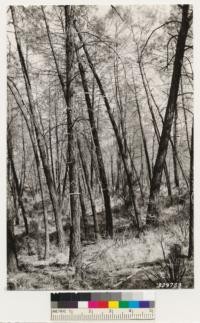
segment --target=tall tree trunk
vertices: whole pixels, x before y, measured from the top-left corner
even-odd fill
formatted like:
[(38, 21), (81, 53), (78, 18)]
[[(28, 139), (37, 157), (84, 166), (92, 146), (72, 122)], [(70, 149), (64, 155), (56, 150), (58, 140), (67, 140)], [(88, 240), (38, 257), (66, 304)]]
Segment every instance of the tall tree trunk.
[[(148, 106), (150, 111), (155, 132), (158, 143), (159, 145), (160, 139), (160, 134), (159, 130), (155, 116), (152, 105), (151, 104), (148, 91), (148, 86), (147, 77), (145, 83), (145, 77), (146, 77), (145, 73), (144, 68), (141, 61), (139, 61), (139, 68), (142, 80), (142, 81), (146, 95)], [(167, 188), (168, 190), (168, 195), (172, 201), (172, 196), (171, 187), (170, 178), (167, 166), (166, 161), (164, 161), (164, 170), (166, 181)], [(147, 81), (147, 86), (146, 84)]]
[(158, 150), (156, 161), (154, 166), (153, 175), (151, 183), (150, 194), (146, 220), (147, 224), (157, 223), (159, 214), (158, 206), (158, 202), (161, 183), (162, 174), (166, 157), (170, 135), (172, 125), (176, 106), (178, 93), (181, 74), (181, 70), (183, 62), (184, 53), (186, 40), (189, 27), (189, 5), (182, 5), (182, 20), (177, 42), (176, 51), (173, 69), (173, 73), (171, 83), (170, 91), (165, 115), (163, 127)]
[(183, 81), (182, 76), (181, 79), (181, 90), (182, 106), (184, 115), (185, 125), (186, 137), (187, 139), (188, 149), (191, 154), (191, 150), (189, 138), (188, 123), (186, 110), (184, 96)]
[[(48, 216), (45, 205), (44, 198), (44, 194), (42, 182), (40, 168), (40, 163), (38, 154), (36, 153), (37, 154), (36, 159), (36, 164), (38, 177), (40, 190), (42, 205), (43, 217), (44, 221), (45, 237), (45, 245), (44, 258), (46, 261), (49, 257), (49, 251), (50, 247), (49, 242), (49, 231)], [(37, 149), (36, 146), (35, 148)]]
[(94, 162), (93, 147), (93, 140), (91, 140), (90, 155), (91, 155), (90, 166), (90, 184), (92, 189), (93, 189), (94, 179), (94, 166), (95, 160)]
[(121, 176), (121, 157), (118, 151), (117, 152), (117, 172), (116, 177), (115, 190), (118, 195), (119, 195), (120, 190)]
[(75, 130), (74, 117), (74, 112), (75, 108), (73, 102), (73, 91), (72, 82), (74, 75), (73, 76), (74, 54), (74, 49), (72, 29), (72, 25), (74, 17), (74, 10), (73, 6), (66, 5), (68, 6), (64, 6), (65, 22), (65, 34), (66, 64), (66, 80), (65, 97), (67, 109), (67, 120), (68, 142), (68, 152), (69, 174), (69, 185), (70, 201), (71, 213), (70, 248), (69, 263), (76, 267), (77, 271), (79, 271), (81, 263), (81, 250), (80, 227), (80, 221), (79, 198), (78, 180), (77, 163), (77, 147), (74, 130)]
[(177, 155), (177, 138), (178, 134), (177, 127), (178, 113), (178, 109), (176, 105), (175, 112), (174, 122), (173, 135), (173, 143), (174, 141), (173, 150), (173, 157), (174, 173), (174, 179), (175, 185), (178, 189), (179, 185), (179, 180), (178, 171), (176, 155)]
[(114, 167), (113, 156), (111, 153), (110, 158), (110, 166), (111, 180), (112, 194), (114, 194), (114, 189), (115, 183), (114, 176), (115, 178), (114, 173)]
[(70, 199), (71, 217), (70, 240), (70, 248), (69, 263), (75, 266), (78, 273), (80, 268), (81, 262), (81, 250), (80, 227), (79, 197), (78, 187), (77, 164), (76, 166), (77, 156), (77, 150), (75, 137), (74, 132), (75, 125), (73, 123), (74, 114), (72, 81), (74, 76), (73, 74), (74, 56), (74, 48), (72, 31), (73, 11), (74, 11), (73, 6), (64, 6), (65, 24), (65, 34), (66, 64), (66, 86), (63, 77), (60, 71), (58, 62), (55, 53), (51, 39), (51, 35), (43, 7), (41, 7), (46, 27), (47, 33), (48, 38), (56, 68), (57, 73), (63, 93), (66, 105), (67, 111), (67, 120), (68, 142), (68, 167), (66, 167), (64, 183), (66, 183), (67, 170), (69, 173), (69, 183)]
[(194, 132), (193, 127), (192, 125), (192, 129), (191, 146), (190, 144), (191, 150), (190, 169), (190, 210), (189, 229), (189, 243), (188, 258), (190, 258), (193, 256), (194, 250), (194, 231), (193, 233), (194, 225), (194, 215), (193, 196), (193, 158), (193, 154), (194, 146), (193, 148), (194, 143), (193, 140)]
[(140, 181), (142, 189), (143, 190), (144, 175), (144, 171), (143, 158), (143, 144), (141, 144), (140, 147), (140, 158), (141, 162), (140, 173), (139, 177), (140, 175)]
[[(23, 109), (23, 102), (24, 101), (20, 102), (19, 98), (17, 98), (16, 94), (9, 84), (9, 87), (14, 98), (19, 108), (26, 123), (26, 124), (31, 142), (35, 158), (36, 165), (41, 195), (43, 214), (44, 221), (45, 235), (45, 250), (44, 259), (48, 259), (49, 255), (49, 233), (48, 218), (48, 214), (47, 214), (44, 202), (44, 195), (42, 182), (40, 170), (40, 161), (37, 147), (37, 143), (35, 142), (34, 127), (32, 121), (31, 124), (30, 124), (28, 119)], [(16, 85), (12, 82), (15, 87), (15, 89), (17, 89)]]
[(87, 188), (90, 200), (91, 207), (94, 224), (94, 226), (95, 238), (98, 239), (100, 238), (99, 227), (98, 223), (96, 210), (95, 203), (92, 190), (90, 184), (89, 179), (89, 175), (87, 167), (82, 150), (81, 149), (81, 144), (78, 138), (77, 143), (78, 141), (78, 146), (81, 163), (84, 175)]
[(85, 205), (84, 198), (83, 190), (81, 184), (80, 176), (78, 177), (79, 191), (79, 196), (81, 209), (82, 217), (82, 221), (84, 229), (84, 237), (87, 241), (88, 234), (88, 230), (89, 228), (87, 218), (87, 214)]
[[(169, 140), (172, 148), (172, 151), (175, 153), (177, 162), (179, 166), (183, 177), (188, 188), (189, 190), (189, 186), (187, 177), (183, 168), (183, 166), (179, 157), (178, 154), (177, 150), (174, 150), (174, 144), (170, 134)], [(148, 89), (150, 93), (152, 99), (157, 111), (160, 118), (162, 122), (162, 124), (164, 124), (164, 120), (161, 113), (159, 109), (159, 107), (152, 92), (150, 88), (149, 83), (145, 74), (145, 71), (144, 73), (146, 80)], [(167, 183), (167, 177), (169, 178), (169, 182), (170, 180), (169, 172), (167, 170), (167, 173), (165, 172), (166, 180)], [(164, 172), (165, 170), (165, 166), (164, 167)], [(159, 135), (159, 139), (160, 141), (160, 137)], [(167, 169), (167, 165), (166, 165), (166, 169)], [(165, 160), (165, 164), (166, 164), (166, 162)], [(168, 172), (168, 176), (166, 176), (167, 175)]]
[(15, 10), (13, 6), (10, 6), (11, 10), (14, 27), (15, 33), (15, 37), (20, 61), (24, 79), (28, 100), (31, 119), (34, 127), (37, 143), (40, 154), (41, 159), (48, 188), (50, 197), (52, 203), (54, 215), (55, 216), (59, 248), (62, 253), (65, 247), (64, 234), (61, 215), (60, 208), (58, 201), (57, 194), (53, 181), (51, 171), (48, 162), (48, 158), (46, 152), (45, 145), (40, 129), (36, 116), (35, 106), (32, 92), (31, 85), (25, 62), (20, 43), (20, 40), (18, 35), (16, 22), (15, 15)]
[(114, 119), (110, 105), (105, 92), (101, 81), (96, 71), (94, 64), (93, 64), (81, 34), (79, 31), (75, 20), (74, 22), (74, 26), (77, 32), (79, 38), (83, 46), (84, 51), (89, 65), (95, 78), (102, 96), (111, 122), (116, 138), (121, 156), (127, 178), (127, 182), (131, 199), (131, 202), (134, 209), (135, 215), (135, 220), (137, 220), (132, 222), (136, 222), (137, 229), (140, 230), (140, 217), (139, 210), (137, 205), (135, 193), (133, 187), (133, 175), (128, 163), (127, 156), (124, 149), (122, 140), (116, 123)]
[[(7, 272), (10, 273), (17, 272), (18, 270), (18, 261), (16, 245), (15, 237), (14, 232), (14, 216), (11, 211), (10, 200), (11, 199), (7, 199)], [(9, 179), (10, 177), (10, 161), (8, 158), (7, 163), (7, 175)], [(9, 191), (7, 191), (8, 193), (9, 195)]]
[(140, 109), (137, 93), (137, 91), (134, 79), (133, 80), (134, 88), (136, 104), (139, 120), (140, 126), (142, 137), (144, 149), (146, 160), (148, 173), (149, 179), (150, 184), (151, 182), (151, 167), (149, 155), (148, 151), (146, 138), (143, 126), (141, 114)]
[(95, 122), (94, 112), (89, 93), (89, 90), (85, 74), (85, 71), (77, 48), (76, 47), (76, 52), (79, 66), (79, 70), (81, 75), (82, 83), (85, 95), (85, 99), (86, 101), (89, 118), (92, 135), (95, 147), (96, 154), (97, 158), (99, 173), (102, 189), (104, 200), (105, 209), (106, 217), (106, 232), (112, 239), (113, 235), (113, 224), (111, 206), (110, 199), (110, 195), (108, 186), (106, 173), (101, 150), (98, 133), (97, 128)]

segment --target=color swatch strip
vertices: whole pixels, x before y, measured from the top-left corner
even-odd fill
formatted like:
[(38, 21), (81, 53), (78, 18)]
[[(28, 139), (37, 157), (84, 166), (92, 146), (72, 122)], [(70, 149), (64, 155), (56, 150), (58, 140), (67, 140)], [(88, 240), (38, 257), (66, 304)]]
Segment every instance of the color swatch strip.
[(123, 297), (123, 294), (119, 293), (79, 293), (63, 293), (59, 294), (51, 294), (51, 308), (73, 309), (77, 308), (88, 309), (99, 309), (103, 308), (108, 309), (121, 309), (125, 308), (127, 309), (154, 308), (155, 306), (155, 301), (139, 300), (130, 300), (130, 295), (126, 294), (127, 299)]
[(63, 301), (101, 301), (99, 300), (106, 301), (111, 301), (109, 300), (116, 301), (126, 300), (129, 301), (135, 300), (142, 301), (143, 299), (143, 293), (141, 292), (90, 292), (92, 293), (88, 292), (78, 293), (73, 292), (69, 293), (51, 293), (51, 301), (58, 301), (56, 302)]

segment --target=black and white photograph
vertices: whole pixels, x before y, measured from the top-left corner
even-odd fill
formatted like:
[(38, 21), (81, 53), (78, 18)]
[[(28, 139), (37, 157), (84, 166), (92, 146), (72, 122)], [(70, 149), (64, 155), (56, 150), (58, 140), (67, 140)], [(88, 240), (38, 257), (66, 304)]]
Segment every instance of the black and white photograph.
[(7, 290), (106, 290), (159, 289), (190, 289), (194, 287), (194, 262), (193, 171), (193, 8), (191, 4), (156, 5), (42, 5), (7, 7), (7, 216)]

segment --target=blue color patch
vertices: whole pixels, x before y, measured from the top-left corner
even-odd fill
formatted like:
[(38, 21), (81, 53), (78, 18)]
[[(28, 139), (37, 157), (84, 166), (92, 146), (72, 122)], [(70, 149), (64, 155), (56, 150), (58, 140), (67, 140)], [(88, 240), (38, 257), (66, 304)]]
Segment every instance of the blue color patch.
[(140, 304), (139, 303), (141, 302), (137, 301), (129, 301), (129, 308), (140, 308)]

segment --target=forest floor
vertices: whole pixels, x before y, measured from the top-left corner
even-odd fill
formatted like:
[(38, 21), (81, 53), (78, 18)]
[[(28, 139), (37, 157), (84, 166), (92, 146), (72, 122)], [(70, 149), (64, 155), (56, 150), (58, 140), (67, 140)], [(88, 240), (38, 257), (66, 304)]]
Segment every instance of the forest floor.
[[(148, 228), (138, 237), (136, 232), (130, 224), (130, 210), (126, 208), (119, 203), (113, 207), (113, 213), (115, 234), (113, 239), (108, 239), (102, 238), (98, 241), (93, 240), (92, 235), (88, 240), (82, 239), (82, 264), (81, 273), (78, 277), (75, 273), (75, 268), (68, 265), (69, 249), (67, 245), (65, 254), (60, 254), (57, 248), (55, 234), (52, 228), (50, 248), (50, 256), (48, 260), (38, 259), (36, 239), (32, 239), (32, 254), (28, 256), (27, 247), (28, 237), (20, 236), (20, 230), (18, 227), (19, 255), (19, 259), (20, 271), (8, 275), (8, 289), (27, 290), (49, 290), (114, 289), (135, 289), (156, 288), (159, 283), (166, 282), (166, 278), (169, 274), (165, 262), (163, 254), (163, 248), (166, 257), (169, 253), (170, 247), (178, 243), (182, 248), (182, 261), (180, 270), (185, 271), (182, 280), (182, 288), (193, 288), (193, 260), (188, 260), (186, 256), (188, 251), (188, 203), (176, 204), (169, 207), (163, 205), (159, 220), (159, 226), (156, 228)], [(145, 221), (146, 207), (141, 207), (140, 211), (142, 216), (142, 221)], [(103, 221), (103, 212), (98, 212), (99, 222)], [(69, 236), (68, 230), (66, 230), (66, 237)], [(40, 252), (44, 253), (43, 246), (41, 248)], [(113, 206), (117, 201), (112, 201)]]

